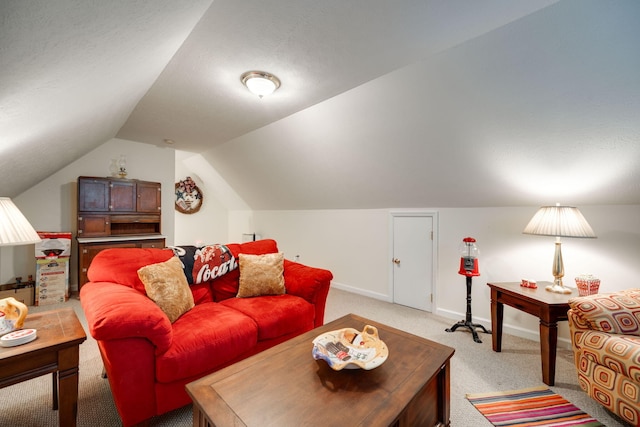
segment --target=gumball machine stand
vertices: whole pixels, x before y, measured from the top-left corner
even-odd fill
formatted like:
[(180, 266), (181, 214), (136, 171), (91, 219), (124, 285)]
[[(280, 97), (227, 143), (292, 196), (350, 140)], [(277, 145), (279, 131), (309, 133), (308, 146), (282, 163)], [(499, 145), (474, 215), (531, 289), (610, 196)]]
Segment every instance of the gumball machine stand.
[(450, 328), (446, 329), (446, 332), (454, 332), (461, 327), (468, 329), (472, 333), (473, 339), (476, 343), (482, 343), (476, 330), (478, 327), (482, 332), (490, 334), (491, 332), (482, 325), (478, 324), (472, 322), (471, 301), (472, 277), (481, 275), (479, 274), (478, 260), (479, 250), (476, 244), (476, 240), (470, 236), (463, 239), (460, 251), (461, 251), (460, 268), (458, 273), (466, 277), (466, 314), (465, 319), (456, 323)]

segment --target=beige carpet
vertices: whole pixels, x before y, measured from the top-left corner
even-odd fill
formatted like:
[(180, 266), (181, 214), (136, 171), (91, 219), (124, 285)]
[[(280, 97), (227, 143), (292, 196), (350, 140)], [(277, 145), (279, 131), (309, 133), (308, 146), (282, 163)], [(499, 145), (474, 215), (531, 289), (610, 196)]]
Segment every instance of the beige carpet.
[[(499, 353), (492, 352), (490, 335), (480, 333), (483, 343), (475, 343), (469, 333), (460, 329), (452, 334), (444, 331), (455, 322), (425, 312), (368, 298), (338, 290), (332, 289), (327, 302), (326, 322), (351, 312), (455, 348), (456, 352), (452, 359), (451, 392), (451, 426), (474, 427), (491, 425), (465, 398), (465, 393), (480, 393), (489, 391), (510, 390), (544, 385), (541, 380), (539, 343), (508, 335), (503, 336), (503, 351)], [(78, 426), (117, 426), (121, 425), (111, 397), (108, 381), (101, 378), (102, 366), (96, 342), (89, 337), (81, 346), (78, 421)], [(0, 426), (25, 427), (57, 426), (57, 412), (51, 410), (51, 376), (47, 375), (0, 390)], [(557, 357), (556, 386), (550, 388), (609, 427), (624, 426), (622, 422), (588, 397), (578, 386), (571, 351), (560, 350)], [(151, 426), (192, 426), (191, 407), (185, 407), (151, 420)], [(74, 307), (87, 331), (79, 301), (71, 300), (65, 304)], [(32, 312), (56, 308), (60, 305), (29, 308)]]

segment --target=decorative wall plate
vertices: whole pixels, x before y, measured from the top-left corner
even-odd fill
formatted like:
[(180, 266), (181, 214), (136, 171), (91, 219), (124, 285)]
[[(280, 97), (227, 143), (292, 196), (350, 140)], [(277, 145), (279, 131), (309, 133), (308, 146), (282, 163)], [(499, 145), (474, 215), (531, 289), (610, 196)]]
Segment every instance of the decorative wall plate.
[(202, 206), (203, 198), (203, 194), (191, 177), (187, 177), (185, 180), (181, 180), (175, 184), (175, 193), (176, 197), (175, 204), (175, 209), (179, 212), (186, 214), (192, 214), (198, 212)]
[(360, 369), (371, 370), (381, 365), (388, 357), (389, 352), (385, 343), (379, 339), (377, 327), (366, 325), (361, 333), (354, 328), (347, 328), (329, 332), (316, 337), (313, 341), (314, 346), (312, 352), (314, 359), (326, 361), (329, 366), (335, 370), (350, 369)]

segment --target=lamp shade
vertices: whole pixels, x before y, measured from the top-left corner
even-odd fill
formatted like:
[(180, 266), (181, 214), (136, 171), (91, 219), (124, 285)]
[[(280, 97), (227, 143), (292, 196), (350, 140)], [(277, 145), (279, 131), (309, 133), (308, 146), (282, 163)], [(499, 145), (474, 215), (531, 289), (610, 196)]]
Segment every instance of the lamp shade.
[(565, 206), (542, 206), (536, 213), (522, 232), (526, 234), (561, 237), (586, 238), (595, 238), (596, 236), (593, 230), (579, 210), (575, 207)]
[(0, 197), (0, 246), (11, 246), (25, 244), (35, 243), (41, 240), (38, 234), (10, 198), (4, 197)]

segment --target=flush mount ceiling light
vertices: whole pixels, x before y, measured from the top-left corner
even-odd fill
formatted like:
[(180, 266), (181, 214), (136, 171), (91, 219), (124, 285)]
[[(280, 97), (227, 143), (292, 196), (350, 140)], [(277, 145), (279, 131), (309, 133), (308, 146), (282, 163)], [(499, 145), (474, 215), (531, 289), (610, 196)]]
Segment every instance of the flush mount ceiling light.
[(242, 83), (253, 93), (257, 95), (261, 98), (274, 92), (280, 85), (280, 80), (275, 76), (269, 73), (261, 71), (249, 71), (242, 74), (241, 79)]

